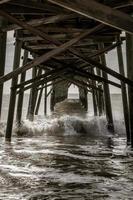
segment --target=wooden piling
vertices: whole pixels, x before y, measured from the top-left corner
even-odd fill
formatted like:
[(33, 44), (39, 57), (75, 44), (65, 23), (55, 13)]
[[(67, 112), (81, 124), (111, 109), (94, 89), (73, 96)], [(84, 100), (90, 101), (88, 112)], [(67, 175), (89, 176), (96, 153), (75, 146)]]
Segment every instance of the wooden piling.
[[(6, 141), (11, 141), (12, 130), (14, 117), (15, 106), (16, 100), (16, 92), (15, 85), (17, 84), (18, 78), (19, 77), (14, 77), (12, 80), (11, 86), (13, 87), (11, 87), (10, 100), (9, 104), (8, 117), (7, 122), (6, 133), (5, 137)], [(21, 52), (22, 42), (17, 39), (18, 35), (19, 35), (19, 31), (17, 31), (16, 34), (15, 50), (14, 57), (13, 70), (15, 70), (19, 67), (20, 61)]]
[[(32, 84), (32, 87), (30, 91), (29, 102), (27, 115), (27, 119), (29, 119), (31, 121), (35, 120), (34, 119), (34, 114), (35, 108), (37, 97), (37, 91), (36, 84), (34, 81)], [(32, 70), (32, 78), (35, 78), (37, 74), (37, 69), (35, 66)]]
[[(97, 100), (97, 94), (96, 90), (92, 89), (92, 98), (93, 104), (94, 116), (97, 116), (98, 115), (98, 111)], [(93, 68), (89, 71), (94, 75), (95, 75), (95, 72)], [(92, 86), (93, 84), (96, 88), (96, 81), (94, 80), (92, 80)]]
[[(104, 92), (105, 108), (106, 115), (107, 121), (107, 126), (109, 131), (114, 132), (114, 127), (113, 118), (112, 111), (111, 100), (109, 86), (108, 84), (104, 82), (103, 85)], [(105, 54), (102, 54), (100, 57), (101, 63), (106, 66), (106, 61)], [(104, 79), (105, 78), (107, 80), (108, 80), (108, 76), (106, 72), (102, 71), (102, 75)], [(99, 47), (100, 49), (104, 48), (104, 44), (103, 43), (99, 43)]]
[[(130, 134), (129, 119), (129, 112), (128, 101), (127, 96), (126, 85), (125, 83), (121, 81), (121, 91), (123, 104), (123, 108), (124, 118), (126, 131), (127, 139), (127, 144), (131, 143), (130, 142)], [(124, 67), (123, 59), (122, 48), (120, 44), (119, 46), (117, 46), (118, 61), (119, 67), (119, 71), (121, 75), (125, 76)], [(117, 39), (119, 41), (121, 40), (119, 36)]]
[(53, 85), (52, 87), (52, 91), (50, 101), (50, 110), (53, 111), (54, 111), (55, 101), (55, 91)]
[[(99, 115), (100, 117), (103, 113), (103, 104), (104, 106), (103, 101), (103, 93), (102, 93), (99, 91), (97, 91), (98, 101), (97, 100), (98, 105)], [(100, 76), (101, 76), (101, 70), (97, 68), (96, 69), (97, 75)], [(98, 87), (101, 91), (102, 89), (102, 84), (100, 83), (99, 82)]]
[[(23, 85), (20, 89), (20, 92), (18, 96), (17, 108), (16, 115), (16, 120), (18, 127), (21, 126), (22, 111), (23, 104), (24, 94), (24, 90), (23, 92), (24, 87)], [(27, 62), (28, 56), (28, 52), (26, 49), (24, 52), (23, 60), (23, 64), (24, 66)], [(23, 72), (21, 75), (21, 77), (20, 84), (24, 82), (25, 81), (26, 73), (27, 72)]]
[(97, 116), (98, 114), (97, 104), (96, 97), (96, 91), (94, 90), (92, 90), (92, 94), (93, 106), (94, 112), (94, 116)]
[(42, 85), (42, 88), (41, 88), (39, 93), (37, 102), (35, 111), (35, 115), (38, 115), (40, 105), (43, 92), (44, 89)]
[[(127, 65), (127, 75), (130, 80), (133, 80), (133, 36), (129, 34), (126, 34), (126, 49)], [(131, 144), (132, 149), (133, 147), (133, 87), (129, 86), (128, 87), (128, 91), (129, 107), (129, 114), (130, 128)]]
[(45, 85), (44, 100), (44, 113), (46, 116), (47, 112), (47, 82)]
[[(6, 32), (2, 32), (1, 34), (0, 32), (0, 77), (4, 75), (5, 67), (6, 51), (6, 46), (7, 34)], [(3, 84), (4, 83), (0, 84), (0, 120), (1, 118), (2, 105), (3, 93)], [(0, 18), (0, 28), (3, 28), (5, 26), (6, 22), (3, 18)]]

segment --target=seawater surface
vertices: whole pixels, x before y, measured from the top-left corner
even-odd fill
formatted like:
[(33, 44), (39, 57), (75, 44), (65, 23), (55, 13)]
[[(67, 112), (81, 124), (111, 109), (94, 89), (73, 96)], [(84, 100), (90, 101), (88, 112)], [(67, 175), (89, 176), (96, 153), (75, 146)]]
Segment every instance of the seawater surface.
[(113, 102), (115, 130), (115, 134), (109, 133), (106, 128), (106, 121), (104, 116), (100, 117), (94, 117), (88, 112), (83, 111), (77, 100), (68, 100), (56, 106), (55, 111), (52, 115), (45, 117), (41, 116), (37, 117), (34, 122), (30, 122), (24, 119), (23, 125), (17, 136), (15, 128), (11, 144), (4, 142), (4, 130), (5, 124), (1, 123), (0, 162), (0, 199), (3, 200), (72, 200), (127, 200), (133, 199), (133, 156), (131, 151), (126, 146), (126, 142), (124, 124), (122, 114), (122, 109), (120, 103), (120, 97), (114, 97)]

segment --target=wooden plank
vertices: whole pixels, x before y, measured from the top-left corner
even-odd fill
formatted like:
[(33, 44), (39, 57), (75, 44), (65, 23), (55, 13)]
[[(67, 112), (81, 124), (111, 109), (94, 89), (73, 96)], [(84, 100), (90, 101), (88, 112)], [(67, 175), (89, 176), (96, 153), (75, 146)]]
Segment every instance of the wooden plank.
[[(109, 46), (104, 48), (104, 49), (97, 51), (95, 50), (93, 50), (97, 52), (96, 53), (92, 53), (94, 54), (87, 56), (90, 58), (98, 56), (101, 54), (104, 54), (106, 52), (107, 54), (107, 52), (112, 50), (117, 47), (117, 46), (121, 44), (121, 42), (117, 42)], [(28, 48), (30, 48), (34, 50), (41, 50), (44, 49), (42, 50), (54, 49), (58, 47), (54, 44), (36, 44), (34, 45), (28, 45)], [(91, 47), (88, 49), (87, 46), (89, 46), (89, 44), (77, 44), (77, 46), (75, 43), (74, 47), (78, 52), (79, 47), (81, 49), (79, 50), (84, 50), (85, 52), (85, 50), (89, 52), (89, 51), (91, 52), (93, 51)], [(95, 45), (94, 42), (93, 45)], [(91, 43), (90, 46), (91, 45), (92, 45)]]
[(11, 1), (13, 0), (0, 0), (0, 4), (3, 4)]
[(0, 8), (4, 11), (11, 13), (9, 14), (18, 15), (16, 16), (21, 15), (19, 16), (24, 15), (30, 15), (32, 17), (33, 15), (40, 16), (41, 18), (41, 16), (43, 17), (44, 16), (44, 12), (43, 10), (39, 10), (25, 7), (26, 8), (20, 7), (22, 6), (17, 6), (6, 4), (2, 4), (1, 6), (0, 4)]
[(11, 5), (15, 5), (20, 6), (26, 8), (24, 7), (29, 8), (40, 10), (47, 12), (59, 13), (58, 12), (62, 9), (55, 7), (57, 6), (52, 5), (49, 5), (49, 3), (45, 1), (45, 3), (37, 2), (38, 1), (27, 0), (29, 1), (25, 0), (20, 0), (22, 1), (18, 0), (13, 0), (8, 3)]
[[(85, 39), (84, 39), (83, 43), (81, 40), (81, 43), (80, 43), (75, 46), (85, 46), (93, 43), (93, 44), (101, 42), (107, 43), (111, 43), (115, 41), (116, 37), (117, 36), (100, 36), (90, 35), (89, 38)], [(39, 41), (43, 40), (42, 38), (38, 36), (28, 35), (24, 35), (24, 36), (19, 38), (19, 40), (22, 40), (23, 42), (30, 41)], [(44, 33), (48, 33), (49, 32), (49, 28), (46, 27), (44, 31), (44, 28), (43, 31)], [(64, 31), (65, 33), (69, 31), (67, 29), (63, 29), (63, 33)], [(82, 31), (78, 31), (80, 32), (78, 33), (86, 31), (86, 29), (82, 29)], [(58, 26), (58, 31), (62, 32), (62, 28), (61, 30)], [(121, 37), (122, 41), (125, 40), (125, 37)], [(77, 32), (73, 30), (71, 31), (70, 32), (70, 33)], [(64, 39), (60, 39), (60, 41), (63, 41)], [(5, 29), (2, 29), (2, 31), (5, 31)], [(68, 39), (66, 40), (65, 38), (65, 42), (66, 41), (70, 39)], [(51, 32), (54, 32), (54, 28), (53, 31)], [(53, 37), (51, 38), (54, 38), (54, 34)]]
[[(53, 39), (48, 35), (41, 31), (28, 24), (25, 22), (23, 22), (9, 14), (5, 12), (0, 9), (0, 15), (4, 17), (9, 20), (9, 21), (14, 23), (18, 25), (27, 30), (28, 30), (35, 35), (39, 36), (45, 40), (50, 41), (48, 42), (52, 42), (57, 45), (57, 46), (61, 44), (62, 43), (60, 43), (57, 41)], [(88, 30), (83, 33), (75, 38), (76, 40), (72, 45), (76, 43), (80, 40), (93, 33), (103, 28), (103, 25), (97, 25), (97, 26), (93, 28)], [(79, 36), (79, 40), (78, 38)]]
[[(28, 24), (33, 26), (34, 27), (35, 27), (48, 24), (57, 23), (63, 21), (67, 19), (70, 19), (74, 17), (76, 15), (74, 14), (69, 14), (71, 15), (65, 14), (59, 14), (57, 15), (52, 16), (45, 18), (47, 17), (43, 18), (33, 19), (29, 21), (25, 22)], [(17, 30), (22, 29), (21, 26), (14, 24), (10, 25), (8, 25), (8, 26), (2, 29), (2, 31), (6, 31)]]
[(110, 26), (127, 32), (133, 34), (133, 19), (129, 15), (117, 10), (114, 10), (114, 9), (110, 7), (100, 3), (93, 0), (90, 1), (86, 0), (81, 1), (79, 0), (72, 0), (74, 1), (68, 0), (47, 0), (50, 2), (54, 4), (62, 7), (86, 17), (90, 19), (90, 18), (98, 21)]

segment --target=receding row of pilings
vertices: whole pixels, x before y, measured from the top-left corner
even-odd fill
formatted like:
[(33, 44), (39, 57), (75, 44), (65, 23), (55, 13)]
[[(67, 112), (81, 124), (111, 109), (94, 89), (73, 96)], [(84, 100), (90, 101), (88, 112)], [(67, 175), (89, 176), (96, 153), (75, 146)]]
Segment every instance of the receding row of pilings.
[[(91, 74), (96, 78), (98, 74), (99, 79), (93, 79), (90, 81), (91, 77), (89, 77), (89, 71), (86, 71), (86, 73), (80, 69), (75, 68), (76, 76), (82, 76), (82, 78), (78, 80), (74, 79), (70, 80), (69, 76), (63, 79), (62, 80), (62, 76), (58, 76), (54, 72), (52, 75), (54, 79), (47, 79), (49, 72), (38, 66), (32, 68), (32, 79), (28, 83), (32, 84), (26, 88), (30, 90), (30, 95), (28, 105), (27, 117), (30, 121), (34, 119), (34, 114), (38, 114), (38, 112), (43, 92), (45, 89), (44, 106), (44, 112), (46, 115), (47, 107), (47, 97), (51, 92), (51, 104), (52, 110), (56, 102), (54, 98), (55, 96), (55, 91), (53, 87), (48, 94), (47, 87), (54, 84), (53, 83), (57, 84), (57, 82), (66, 80), (76, 85), (80, 88), (84, 94), (80, 99), (81, 102), (84, 106), (86, 110), (88, 105), (87, 100), (87, 95), (88, 91), (92, 93), (93, 104), (94, 110), (94, 115), (101, 115), (106, 114), (107, 122), (107, 128), (113, 132), (115, 131), (112, 112), (110, 92), (109, 88), (108, 73), (101, 69), (96, 66), (96, 70), (91, 70)], [(25, 85), (26, 81), (26, 71), (23, 71), (20, 75), (20, 80), (18, 85), (18, 76), (15, 76), (12, 78), (9, 107), (6, 131), (6, 140), (11, 141), (12, 130), (14, 118), (15, 110), (16, 106), (16, 120), (19, 127), (21, 125), (23, 105), (24, 93), (26, 89)], [(127, 141), (133, 148), (133, 87), (128, 83), (128, 95), (127, 93), (126, 82), (120, 78), (121, 82), (121, 87), (125, 125), (127, 136)], [(127, 34), (126, 37), (127, 66), (127, 77), (131, 80), (133, 80), (133, 66), (132, 68), (133, 60), (133, 36)], [(0, 38), (0, 45), (1, 49), (0, 60), (0, 76), (3, 77), (4, 73), (5, 64), (6, 48), (6, 41), (7, 33), (1, 33)], [(22, 46), (22, 42), (18, 39), (21, 32), (17, 31), (15, 35), (16, 39), (14, 57), (13, 70), (15, 70), (19, 67), (20, 63)], [(119, 73), (123, 76), (125, 76), (122, 49), (121, 45), (117, 45), (117, 49), (119, 68)], [(99, 56), (99, 62), (102, 64), (99, 66), (106, 66), (106, 61), (105, 54), (101, 53)], [(0, 116), (1, 114), (2, 107), (3, 87), (3, 81), (0, 85)], [(23, 66), (28, 62), (28, 51), (25, 49), (23, 57)], [(104, 44), (99, 42), (98, 46), (99, 50), (104, 50)], [(116, 40), (121, 44), (121, 38), (117, 36)], [(39, 78), (43, 78), (43, 77), (47, 80), (39, 80)], [(15, 101), (18, 94), (18, 102)], [(60, 81), (55, 78), (60, 77)], [(97, 81), (99, 82), (97, 87)], [(91, 65), (90, 68), (93, 69)], [(87, 81), (82, 81), (84, 79)], [(50, 83), (54, 80), (52, 84)], [(88, 86), (92, 85), (92, 87)], [(101, 80), (101, 82), (98, 81)], [(20, 85), (20, 87), (17, 86)]]

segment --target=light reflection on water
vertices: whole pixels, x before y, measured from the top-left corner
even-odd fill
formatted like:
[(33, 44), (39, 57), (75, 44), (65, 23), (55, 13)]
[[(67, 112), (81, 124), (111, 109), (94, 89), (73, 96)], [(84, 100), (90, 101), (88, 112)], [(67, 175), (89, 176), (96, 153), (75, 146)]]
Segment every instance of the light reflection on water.
[(0, 153), (0, 184), (1, 190), (0, 195), (0, 199), (67, 199), (132, 199), (133, 192), (132, 188), (133, 174), (133, 165), (132, 156), (127, 154), (124, 152), (125, 140), (124, 138), (114, 138), (114, 148), (109, 148), (107, 145), (107, 139), (102, 139), (90, 138), (86, 136), (73, 136), (75, 137), (67, 136), (47, 136), (43, 137), (39, 137), (15, 139), (12, 145), (8, 144), (3, 144)]
[[(126, 144), (125, 137), (117, 133), (111, 139), (104, 127), (102, 121), (98, 121), (98, 126), (100, 130), (97, 135), (98, 128), (96, 126), (96, 120), (88, 122), (94, 125), (87, 126), (84, 118), (80, 120), (71, 116), (66, 116), (68, 117), (59, 118), (59, 125), (64, 123), (65, 130), (70, 131), (70, 134), (50, 132), (45, 131), (43, 134), (42, 128), (39, 135), (40, 125), (31, 138), (31, 133), (26, 136), (18, 137), (14, 136), (11, 144), (4, 142), (4, 138), (1, 137), (0, 152), (0, 199), (5, 200), (67, 200), (91, 200), (95, 199), (102, 200), (120, 200), (133, 199), (133, 158), (131, 153), (126, 150)], [(80, 132), (72, 132), (72, 125), (75, 131), (78, 123), (88, 129), (87, 133)], [(100, 122), (103, 126), (99, 126)], [(85, 130), (78, 128), (78, 130)]]

